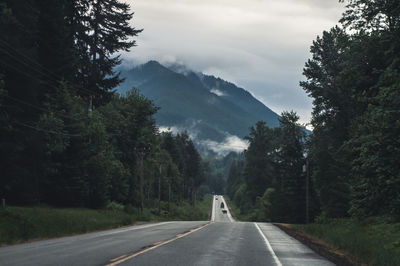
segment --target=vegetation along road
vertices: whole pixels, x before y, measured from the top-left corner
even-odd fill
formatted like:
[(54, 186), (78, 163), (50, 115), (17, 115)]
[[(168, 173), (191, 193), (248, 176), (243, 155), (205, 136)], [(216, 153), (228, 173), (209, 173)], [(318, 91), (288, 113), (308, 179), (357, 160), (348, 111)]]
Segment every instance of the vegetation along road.
[(211, 221), (179, 222), (171, 222), (153, 223), (81, 235), (5, 247), (0, 248), (0, 265), (142, 265), (308, 265), (335, 265), (324, 259), (302, 244), (285, 234), (272, 224), (265, 223), (235, 222), (222, 195), (213, 197)]

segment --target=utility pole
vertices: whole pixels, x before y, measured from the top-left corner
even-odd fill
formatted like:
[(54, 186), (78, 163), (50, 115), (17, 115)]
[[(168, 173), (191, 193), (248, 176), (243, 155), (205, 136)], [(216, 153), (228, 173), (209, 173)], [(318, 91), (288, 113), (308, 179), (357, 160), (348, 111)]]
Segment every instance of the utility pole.
[(141, 203), (140, 208), (142, 213), (143, 213), (144, 207), (144, 161), (144, 151), (142, 151), (140, 152), (141, 158), (141, 166), (140, 183), (140, 193)]
[(158, 190), (158, 215), (160, 215), (160, 211), (161, 207), (160, 209), (161, 193), (161, 178), (162, 170), (162, 166), (160, 163), (159, 170), (159, 175)]
[(168, 180), (168, 213), (170, 216), (170, 207), (171, 191), (171, 181), (169, 177)]
[(140, 155), (140, 183), (139, 181), (140, 185), (140, 209), (143, 214), (144, 206), (144, 200), (145, 202), (144, 193), (144, 158), (146, 154), (146, 152), (149, 152), (150, 150), (150, 146), (147, 144), (142, 144), (138, 146), (140, 147), (134, 149), (136, 153)]
[(89, 97), (89, 109), (88, 107), (89, 117), (93, 116), (92, 115), (93, 107), (93, 97), (91, 94)]
[(310, 223), (309, 222), (309, 171), (310, 173), (309, 166), (309, 160), (307, 156), (306, 159), (306, 224)]

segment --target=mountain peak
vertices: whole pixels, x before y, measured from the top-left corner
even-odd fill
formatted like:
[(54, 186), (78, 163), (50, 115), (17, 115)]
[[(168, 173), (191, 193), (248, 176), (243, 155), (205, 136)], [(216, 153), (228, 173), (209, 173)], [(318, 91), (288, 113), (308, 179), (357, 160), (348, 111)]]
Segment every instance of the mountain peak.
[(140, 66), (139, 67), (143, 69), (148, 70), (162, 72), (170, 72), (170, 70), (161, 64), (157, 61), (153, 60), (151, 60), (146, 63)]
[(167, 66), (170, 70), (180, 74), (187, 75), (190, 73), (195, 73), (195, 71), (194, 71), (185, 65), (181, 63), (169, 63), (171, 64), (166, 64), (166, 68)]
[(151, 60), (149, 61), (142, 66), (156, 66), (163, 67), (159, 62), (154, 60)]
[(203, 155), (211, 151), (218, 154), (236, 151), (246, 146), (242, 138), (248, 134), (248, 129), (260, 120), (266, 121), (268, 125), (273, 127), (279, 124), (278, 120), (279, 116), (255, 98), (247, 91), (223, 79), (196, 72), (181, 64), (173, 64), (165, 66), (156, 61), (152, 60), (143, 65), (133, 68), (128, 71), (123, 71), (121, 75), (127, 80), (119, 86), (118, 91), (123, 94), (132, 87), (138, 88), (143, 95), (152, 100), (162, 109), (155, 115), (156, 123), (162, 128), (173, 128), (178, 132), (186, 130), (195, 140), (199, 149), (203, 151)]

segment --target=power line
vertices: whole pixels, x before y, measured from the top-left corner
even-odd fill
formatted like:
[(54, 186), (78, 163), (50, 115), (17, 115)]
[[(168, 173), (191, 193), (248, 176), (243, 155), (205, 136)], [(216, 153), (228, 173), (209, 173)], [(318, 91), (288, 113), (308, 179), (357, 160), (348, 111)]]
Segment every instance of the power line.
[[(18, 68), (18, 67), (9, 63), (7, 63), (3, 61), (2, 64), (13, 69), (15, 71), (29, 78), (34, 79), (35, 79), (41, 83), (46, 84), (51, 86), (63, 84), (61, 81), (57, 81), (53, 79), (54, 84), (53, 84), (48, 81), (46, 81), (37, 76), (32, 75), (25, 72), (19, 69)], [(88, 95), (93, 95), (93, 93), (88, 90), (82, 90)], [(72, 88), (74, 88), (73, 86)]]
[(56, 84), (52, 84), (48, 82), (50, 81), (45, 81), (36, 76), (29, 74), (28, 73), (23, 71), (17, 68), (19, 67), (12, 65), (3, 61), (3, 62), (0, 63), (4, 65), (7, 67), (9, 67), (15, 71), (29, 78), (34, 79), (35, 79), (41, 83), (53, 86)]
[(13, 122), (21, 126), (22, 126), (33, 129), (37, 131), (45, 132), (48, 133), (53, 134), (66, 136), (73, 137), (83, 137), (82, 135), (78, 134), (71, 134), (58, 132), (50, 130), (49, 130), (38, 128), (34, 126), (29, 125), (15, 120), (11, 121)]
[[(34, 71), (39, 74), (44, 76), (47, 77), (48, 81), (44, 81), (44, 80), (36, 76), (33, 76), (24, 72), (20, 70), (14, 65), (10, 65), (10, 64), (3, 61), (2, 63), (7, 66), (10, 67), (21, 74), (25, 75), (25, 76), (38, 80), (42, 83), (53, 86), (56, 85), (62, 85), (62, 79), (59, 80), (52, 77), (50, 75), (43, 72), (30, 65), (25, 62), (20, 61), (22, 60), (17, 60), (22, 66)], [(79, 86), (77, 86), (69, 82), (66, 83), (71, 86), (73, 88), (81, 91), (88, 95), (95, 95), (102, 96), (99, 93), (85, 89)], [(5, 48), (0, 47), (0, 49), (1, 49), (11, 57), (15, 59), (17, 58), (3, 49)], [(49, 81), (55, 82), (53, 83), (55, 84), (50, 84)], [(76, 88), (79, 87), (79, 89)]]
[[(26, 77), (38, 80), (41, 84), (42, 83), (49, 85), (55, 85), (43, 80), (36, 76), (33, 76), (27, 73), (20, 70), (14, 66), (9, 64), (4, 64), (9, 66), (10, 67), (21, 74), (26, 76)], [(8, 95), (5, 96), (14, 100), (21, 103), (22, 104), (28, 105), (34, 108), (44, 111), (49, 111), (39, 106), (38, 106), (13, 97)], [(78, 121), (76, 118), (68, 116), (64, 114), (60, 114), (60, 116)], [(55, 113), (60, 113), (56, 111), (55, 111)], [(53, 100), (55, 99), (53, 98), (52, 98)]]
[[(30, 103), (24, 101), (13, 97), (8, 95), (4, 95), (7, 97), (15, 101), (25, 105), (29, 106), (38, 110), (45, 111), (43, 112), (48, 112), (50, 111), (46, 109)], [(53, 112), (56, 113), (60, 116), (68, 119), (72, 119), (76, 121), (80, 121), (82, 120), (66, 115), (54, 110), (49, 112)]]
[(10, 57), (14, 59), (24, 66), (29, 68), (34, 71), (35, 71), (40, 74), (43, 75), (47, 76), (48, 78), (54, 81), (58, 81), (57, 82), (59, 81), (53, 77), (52, 77), (48, 74), (41, 71), (37, 68), (35, 68), (30, 65), (25, 61), (24, 61), (20, 58), (15, 56), (8, 51), (4, 48), (0, 46), (0, 49)]
[[(30, 57), (19, 51), (13, 47), (5, 41), (0, 38), (0, 44), (3, 43), (1, 44), (5, 45), (15, 53), (28, 60), (29, 62), (30, 60), (30, 64), (34, 64), (35, 65), (43, 70), (48, 72), (47, 74), (42, 72), (40, 73), (44, 74), (49, 75), (47, 76), (57, 81), (64, 79), (46, 68), (34, 59)], [(8, 53), (9, 55), (18, 60), (18, 58), (17, 58), (9, 53)], [(51, 76), (52, 74), (53, 76), (53, 77)], [(3, 49), (4, 51), (4, 48)], [(36, 71), (36, 68), (35, 69)]]
[[(20, 62), (24, 66), (29, 68), (45, 76), (59, 84), (60, 84), (63, 79), (62, 77), (57, 75), (43, 66), (35, 60), (17, 50), (6, 42), (0, 38), (0, 44), (6, 45), (8, 48), (10, 50), (24, 58), (31, 62), (30, 63), (25, 61), (25, 62), (13, 55), (4, 48), (0, 47), (0, 49), (1, 49), (11, 57), (15, 59)], [(68, 84), (73, 85), (71, 86), (75, 89), (79, 88), (79, 90), (84, 91), (89, 95), (93, 95), (94, 94), (98, 96), (102, 96), (103, 95), (97, 92), (93, 91), (92, 91), (72, 83), (68, 82)], [(40, 70), (36, 68), (31, 66), (32, 64), (42, 69), (43, 70)], [(47, 73), (43, 72), (46, 71)]]

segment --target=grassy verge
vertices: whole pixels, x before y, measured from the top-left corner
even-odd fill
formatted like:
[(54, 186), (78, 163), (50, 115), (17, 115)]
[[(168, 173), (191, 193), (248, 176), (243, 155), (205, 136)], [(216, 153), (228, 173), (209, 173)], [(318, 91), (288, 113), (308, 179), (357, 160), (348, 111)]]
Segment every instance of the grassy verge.
[(121, 226), (131, 224), (135, 221), (135, 217), (122, 211), (81, 209), (59, 209), (44, 207), (8, 207), (0, 211), (0, 244), (6, 244), (19, 243), (29, 240), (64, 236), (65, 235), (84, 233), (91, 231), (102, 230)]
[(358, 221), (351, 219), (341, 219), (329, 220), (322, 224), (294, 225), (294, 227), (308, 234), (318, 238), (345, 252), (358, 258), (365, 263), (372, 265), (400, 265), (400, 223), (392, 223), (386, 219), (382, 218), (371, 218), (364, 221)]
[(170, 209), (170, 214), (166, 210), (168, 209), (167, 202), (161, 202), (161, 210), (165, 210), (158, 215), (158, 209), (156, 208), (144, 210), (144, 215), (137, 220), (146, 221), (171, 221), (169, 220), (178, 221), (205, 221), (209, 220), (209, 214), (211, 206), (211, 195), (205, 195), (202, 200), (196, 201), (196, 204), (193, 206), (186, 201), (179, 204), (171, 204)]
[[(131, 225), (138, 221), (155, 221), (178, 220), (208, 220), (211, 199), (211, 195), (206, 195), (201, 201), (197, 201), (194, 208), (188, 202), (183, 202), (179, 205), (171, 204), (171, 212), (162, 211), (158, 216), (158, 208), (145, 209), (143, 213), (139, 213), (137, 209), (131, 207), (126, 209), (121, 205), (115, 204), (107, 209), (101, 210), (97, 210), (81, 208), (68, 208), (62, 209), (46, 207), (8, 207), (4, 209), (0, 209), (0, 245), (5, 244), (12, 244), (25, 242), (31, 240), (51, 238), (83, 233), (120, 227), (120, 226)], [(162, 210), (166, 210), (167, 203), (162, 202)]]

